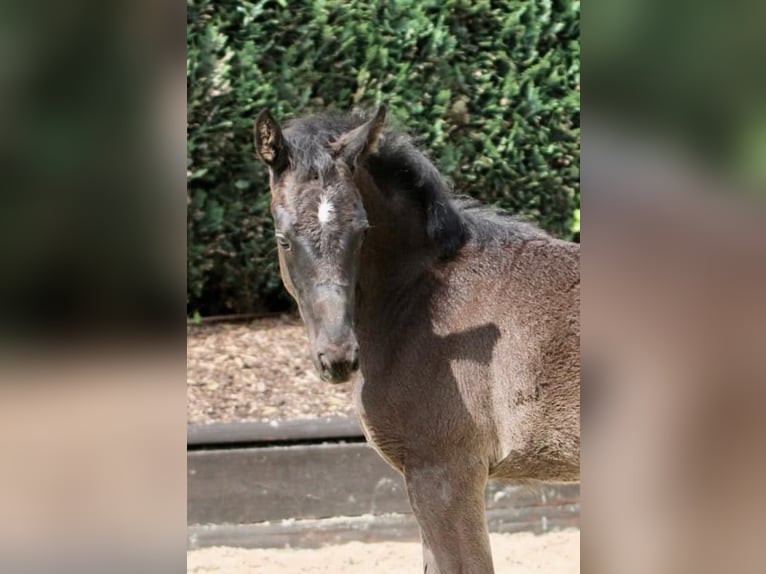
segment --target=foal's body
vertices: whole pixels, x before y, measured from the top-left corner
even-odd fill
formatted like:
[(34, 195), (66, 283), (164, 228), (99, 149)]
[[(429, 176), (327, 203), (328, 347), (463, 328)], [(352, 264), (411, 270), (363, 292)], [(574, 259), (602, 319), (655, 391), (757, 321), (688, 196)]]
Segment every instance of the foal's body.
[[(353, 281), (346, 297), (352, 310), (341, 311), (329, 294), (319, 295), (320, 303), (308, 302), (295, 284), (296, 272), (280, 253), (284, 280), (300, 305), (313, 344), (330, 338), (313, 325), (320, 314), (336, 324), (340, 315), (353, 313), (353, 331), (318, 353), (318, 364), (330, 381), (347, 375), (348, 368), (328, 368), (326, 356), (342, 348), (350, 358), (351, 341), (357, 341), (361, 375), (355, 382), (355, 399), (366, 436), (383, 457), (403, 474), (412, 507), (421, 528), (426, 573), (492, 573), (492, 564), (484, 510), (484, 489), (488, 478), (570, 481), (579, 477), (579, 246), (551, 238), (535, 227), (452, 202), (444, 193), (443, 183), (432, 165), (407, 142), (393, 138), (373, 154), (382, 128), (381, 111), (377, 116), (350, 132), (322, 134), (321, 125), (306, 124), (294, 140), (295, 156), (313, 143), (312, 137), (340, 153), (361, 138), (364, 145), (345, 161), (354, 168), (346, 174), (343, 163), (335, 166), (341, 174), (324, 185), (331, 195), (322, 195), (324, 218), (339, 206), (341, 189), (353, 189), (362, 205), (370, 229), (358, 249), (354, 272), (331, 280), (312, 273), (314, 283), (340, 286)], [(272, 172), (272, 188), (275, 192), (275, 220), (294, 198), (280, 198), (279, 186), (293, 187), (288, 175)], [(293, 210), (303, 216), (313, 208), (300, 206)], [(269, 147), (258, 151), (269, 162)], [(349, 225), (354, 211), (346, 205)]]
[[(492, 572), (484, 509), (484, 490), (488, 478), (570, 481), (579, 477), (579, 251), (577, 245), (559, 241), (528, 232), (484, 245), (469, 242), (448, 262), (433, 261), (413, 277), (396, 272), (407, 259), (413, 256), (412, 246), (400, 245), (399, 257), (389, 259), (390, 268), (362, 252), (356, 331), (361, 351), (362, 379), (355, 383), (355, 400), (367, 438), (388, 462), (404, 474), (412, 507), (421, 525), (426, 563), (437, 561), (426, 572)], [(368, 211), (372, 228), (363, 249), (376, 250), (376, 220)], [(381, 233), (380, 242), (391, 241)]]

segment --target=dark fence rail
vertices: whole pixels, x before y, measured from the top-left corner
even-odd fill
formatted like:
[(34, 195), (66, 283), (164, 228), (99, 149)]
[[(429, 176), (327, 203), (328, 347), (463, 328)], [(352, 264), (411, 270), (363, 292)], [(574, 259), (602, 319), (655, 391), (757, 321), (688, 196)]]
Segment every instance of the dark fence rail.
[(322, 418), (264, 422), (250, 422), (220, 423), (189, 425), (187, 429), (187, 444), (190, 449), (209, 448), (220, 448), (235, 444), (251, 444), (255, 446), (266, 446), (276, 443), (284, 442), (288, 443), (313, 442), (320, 440), (365, 440), (357, 419), (346, 417), (325, 417)]
[[(356, 420), (352, 418), (325, 418), (306, 420), (199, 425), (189, 426), (187, 461), (188, 482), (187, 495), (188, 544), (191, 548), (224, 544), (249, 547), (292, 546), (315, 546), (352, 540), (374, 541), (387, 539), (412, 540), (417, 539), (417, 527), (411, 515), (402, 478), (366, 443)], [(531, 531), (540, 532), (579, 525), (579, 485), (542, 484), (532, 487), (490, 481), (486, 493), (487, 516), (490, 529), (497, 532)]]

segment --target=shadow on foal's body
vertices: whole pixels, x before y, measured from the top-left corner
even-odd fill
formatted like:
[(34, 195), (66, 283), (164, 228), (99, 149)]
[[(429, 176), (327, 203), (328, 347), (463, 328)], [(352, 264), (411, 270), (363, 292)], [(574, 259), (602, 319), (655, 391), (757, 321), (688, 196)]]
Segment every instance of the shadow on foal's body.
[(289, 122), (283, 131), (266, 111), (259, 115), (255, 129), (257, 154), (268, 164), (283, 281), (298, 303), (309, 334), (314, 363), (325, 381), (344, 382), (359, 367), (362, 375), (354, 382), (355, 400), (365, 433), (378, 452), (403, 474), (412, 508), (421, 529), (426, 573), (492, 573), (483, 495), (488, 478), (572, 481), (579, 478), (579, 245), (553, 239), (537, 228), (448, 197), (447, 187), (435, 168), (402, 134), (384, 129), (384, 107), (374, 117), (348, 116), (305, 118)]

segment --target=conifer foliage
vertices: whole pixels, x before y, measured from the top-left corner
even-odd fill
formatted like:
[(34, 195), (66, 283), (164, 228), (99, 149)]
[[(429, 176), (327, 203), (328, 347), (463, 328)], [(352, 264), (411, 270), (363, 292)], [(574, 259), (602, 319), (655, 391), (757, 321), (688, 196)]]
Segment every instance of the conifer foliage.
[(252, 125), (258, 110), (267, 105), (280, 120), (325, 109), (369, 108), (384, 102), (395, 121), (416, 139), (458, 191), (532, 219), (557, 236), (571, 238), (579, 229), (579, 0), (379, 0), (357, 1), (323, 0), (187, 0), (187, 173), (188, 213), (187, 312), (205, 315), (286, 308), (290, 304), (280, 284), (270, 215), (267, 174), (253, 154)]

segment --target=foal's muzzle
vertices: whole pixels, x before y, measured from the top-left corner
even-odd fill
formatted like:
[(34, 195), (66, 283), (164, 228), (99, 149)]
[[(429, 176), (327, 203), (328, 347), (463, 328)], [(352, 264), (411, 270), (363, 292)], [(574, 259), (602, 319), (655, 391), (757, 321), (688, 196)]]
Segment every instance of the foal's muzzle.
[(333, 383), (347, 382), (353, 373), (359, 369), (359, 346), (353, 330), (353, 293), (348, 286), (334, 283), (324, 283), (316, 286), (306, 314), (309, 318), (308, 325), (314, 356), (314, 362), (322, 380)]
[(346, 382), (350, 379), (352, 374), (359, 369), (359, 348), (356, 341), (350, 341), (342, 345), (337, 345), (327, 346), (317, 354), (317, 361), (319, 366), (320, 376), (323, 380), (333, 383), (341, 383)]

